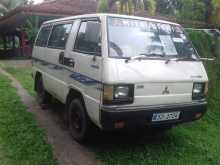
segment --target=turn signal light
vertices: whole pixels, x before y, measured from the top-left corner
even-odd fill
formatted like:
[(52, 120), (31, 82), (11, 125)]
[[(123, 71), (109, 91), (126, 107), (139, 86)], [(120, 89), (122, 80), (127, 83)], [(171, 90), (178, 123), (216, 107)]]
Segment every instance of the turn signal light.
[(198, 119), (202, 117), (202, 113), (196, 113), (195, 118)]
[(124, 128), (125, 124), (123, 121), (119, 121), (121, 122), (116, 122), (115, 124), (115, 128), (120, 129)]

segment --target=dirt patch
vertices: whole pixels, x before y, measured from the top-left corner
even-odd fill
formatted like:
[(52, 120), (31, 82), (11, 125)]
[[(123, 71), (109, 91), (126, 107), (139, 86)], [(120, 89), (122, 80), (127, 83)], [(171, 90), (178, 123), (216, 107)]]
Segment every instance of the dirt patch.
[[(45, 110), (44, 108), (44, 110), (40, 107), (35, 98), (30, 95), (29, 94), (14, 77), (2, 69), (0, 67), (0, 74), (6, 75), (12, 82), (12, 85), (16, 88), (19, 95), (24, 104), (25, 105), (26, 105), (29, 111), (34, 115), (38, 122), (41, 127), (45, 129), (47, 133), (48, 141), (52, 146), (53, 148), (53, 152), (55, 157), (61, 165), (93, 165), (100, 164), (96, 161), (94, 153), (87, 148), (79, 144), (73, 140), (66, 129), (60, 124), (60, 120), (57, 115), (55, 115), (51, 111), (50, 107), (49, 107)], [(56, 109), (63, 108), (58, 106)]]

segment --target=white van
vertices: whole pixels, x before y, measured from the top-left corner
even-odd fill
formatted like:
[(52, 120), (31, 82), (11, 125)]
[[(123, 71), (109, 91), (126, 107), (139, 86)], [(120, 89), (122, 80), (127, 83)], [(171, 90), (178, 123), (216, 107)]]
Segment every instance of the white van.
[(91, 128), (95, 126), (103, 130), (110, 130), (128, 128), (142, 128), (146, 127), (157, 128), (166, 128), (181, 123), (188, 122), (199, 119), (203, 116), (206, 111), (207, 107), (206, 97), (208, 89), (208, 78), (204, 67), (199, 56), (188, 39), (182, 27), (178, 24), (165, 21), (138, 17), (109, 14), (94, 14), (86, 15), (76, 16), (53, 20), (43, 23), (36, 40), (33, 51), (33, 75), (35, 83), (35, 88), (41, 103), (46, 103), (49, 99), (52, 96), (66, 105), (66, 118), (68, 121), (70, 131), (75, 139), (79, 141), (84, 140), (91, 132)]

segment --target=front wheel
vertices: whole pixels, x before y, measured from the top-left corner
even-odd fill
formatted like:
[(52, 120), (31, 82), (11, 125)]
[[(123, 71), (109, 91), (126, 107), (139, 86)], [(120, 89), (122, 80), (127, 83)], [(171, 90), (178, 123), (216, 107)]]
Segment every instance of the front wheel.
[(40, 77), (42, 76), (38, 77), (36, 81), (36, 85), (37, 99), (38, 101), (41, 105), (49, 103), (49, 102), (51, 98), (50, 94), (46, 91), (43, 84), (42, 77)]
[(86, 112), (86, 110), (81, 100), (77, 99), (73, 99), (69, 105), (68, 110), (68, 117), (69, 129), (72, 136), (75, 140), (79, 142), (83, 142), (83, 141), (87, 140), (91, 133), (92, 125), (92, 124)]

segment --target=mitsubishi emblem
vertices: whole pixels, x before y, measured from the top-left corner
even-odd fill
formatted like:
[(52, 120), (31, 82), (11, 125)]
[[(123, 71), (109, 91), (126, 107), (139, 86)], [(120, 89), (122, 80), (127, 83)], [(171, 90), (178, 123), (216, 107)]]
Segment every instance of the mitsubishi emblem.
[(165, 86), (165, 88), (162, 93), (164, 95), (166, 95), (170, 93), (169, 88), (168, 90), (168, 86)]

